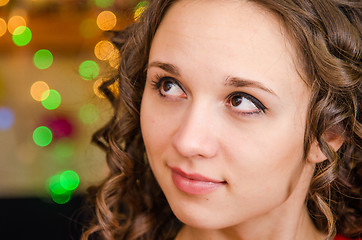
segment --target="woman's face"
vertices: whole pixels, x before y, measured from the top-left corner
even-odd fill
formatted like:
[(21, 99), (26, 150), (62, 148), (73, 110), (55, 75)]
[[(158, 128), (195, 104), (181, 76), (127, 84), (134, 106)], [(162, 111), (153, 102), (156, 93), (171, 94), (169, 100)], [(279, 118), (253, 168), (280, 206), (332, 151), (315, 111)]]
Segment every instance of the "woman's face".
[(145, 89), (141, 109), (141, 128), (149, 162), (155, 176), (176, 216), (187, 225), (203, 228), (225, 228), (265, 216), (282, 207), (299, 186), (303, 186), (302, 202), (310, 179), (303, 179), (303, 173), (309, 163), (303, 159), (304, 135), (308, 103), (310, 96), (308, 89), (298, 74), (295, 65), (295, 51), (283, 32), (283, 28), (277, 18), (257, 6), (241, 1), (196, 1), (182, 0), (173, 5), (167, 13), (157, 31), (151, 46)]

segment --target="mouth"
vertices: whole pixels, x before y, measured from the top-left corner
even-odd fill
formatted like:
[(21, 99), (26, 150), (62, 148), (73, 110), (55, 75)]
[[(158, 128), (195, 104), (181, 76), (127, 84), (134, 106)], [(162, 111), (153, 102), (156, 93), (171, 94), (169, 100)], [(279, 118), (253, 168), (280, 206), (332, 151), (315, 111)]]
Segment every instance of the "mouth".
[(221, 187), (226, 186), (227, 182), (223, 180), (213, 179), (199, 174), (191, 173), (193, 174), (186, 173), (180, 169), (178, 168), (170, 167), (172, 174), (172, 179), (176, 187), (181, 191), (188, 194), (195, 195), (201, 195), (209, 193), (215, 191)]

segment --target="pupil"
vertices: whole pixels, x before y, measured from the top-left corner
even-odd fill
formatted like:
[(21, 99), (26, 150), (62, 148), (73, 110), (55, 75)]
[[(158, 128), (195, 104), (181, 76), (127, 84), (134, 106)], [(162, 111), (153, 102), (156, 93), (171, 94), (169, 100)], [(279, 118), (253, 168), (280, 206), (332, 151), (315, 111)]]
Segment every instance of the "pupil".
[(163, 84), (163, 89), (165, 92), (169, 91), (172, 87), (173, 83), (172, 85), (172, 82), (168, 81)]
[(233, 106), (237, 106), (241, 104), (242, 100), (242, 98), (240, 97), (233, 97), (231, 100), (231, 105)]

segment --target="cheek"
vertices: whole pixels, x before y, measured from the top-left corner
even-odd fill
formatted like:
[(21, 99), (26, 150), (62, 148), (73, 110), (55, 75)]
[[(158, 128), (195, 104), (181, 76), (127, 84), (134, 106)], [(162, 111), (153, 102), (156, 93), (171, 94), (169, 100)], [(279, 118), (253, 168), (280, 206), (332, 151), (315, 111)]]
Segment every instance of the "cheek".
[(157, 103), (154, 98), (159, 96), (153, 96), (146, 90), (143, 97), (141, 107), (140, 117), (141, 125), (141, 129), (142, 135), (146, 149), (149, 158), (162, 154), (165, 149), (165, 147), (170, 138), (172, 130), (173, 123), (169, 118), (167, 114), (160, 107)]
[[(295, 184), (299, 177), (303, 167), (303, 154), (304, 128), (296, 125), (291, 121), (286, 121), (290, 123), (282, 123), (277, 119), (274, 123), (270, 122), (264, 126), (260, 125), (258, 128), (248, 129), (241, 129), (241, 131), (233, 131), (233, 135), (242, 141), (237, 142), (230, 140), (224, 142), (230, 162), (227, 166), (231, 176), (230, 180), (237, 185), (245, 187), (247, 192), (255, 192), (256, 195), (265, 194), (274, 191), (284, 197)], [(247, 184), (238, 185), (237, 182), (243, 182)]]
[[(151, 105), (147, 102), (147, 98), (144, 97), (142, 102), (140, 116), (141, 125), (141, 129), (142, 135), (147, 152), (148, 154), (151, 149), (157, 148), (155, 149), (157, 149), (160, 144), (160, 138), (162, 135), (159, 130), (163, 128), (162, 127), (158, 121), (155, 111), (152, 110), (152, 105)], [(159, 141), (154, 141), (157, 139)]]

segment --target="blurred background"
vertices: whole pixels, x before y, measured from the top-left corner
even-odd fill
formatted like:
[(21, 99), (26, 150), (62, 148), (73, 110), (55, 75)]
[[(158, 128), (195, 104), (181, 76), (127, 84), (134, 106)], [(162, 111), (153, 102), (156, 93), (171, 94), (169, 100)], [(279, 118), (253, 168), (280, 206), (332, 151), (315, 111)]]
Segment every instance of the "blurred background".
[(107, 39), (109, 30), (119, 30), (134, 22), (147, 5), (146, 2), (134, 0), (0, 0), (0, 217), (0, 239), (79, 239), (83, 221), (79, 217), (84, 205), (84, 197), (87, 187), (100, 181), (107, 172), (104, 153), (90, 142), (92, 133), (105, 123), (112, 113), (111, 107), (97, 88), (105, 78), (109, 77), (117, 67), (120, 54)]

